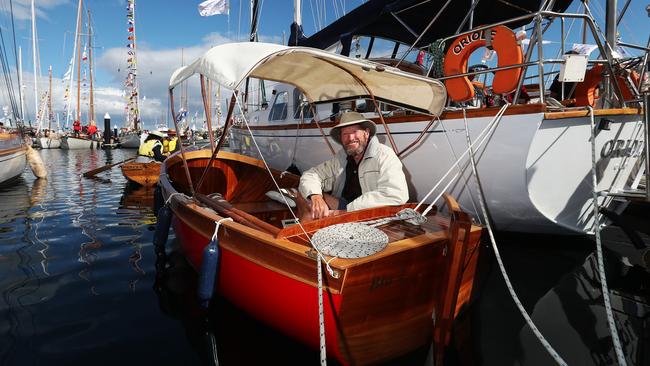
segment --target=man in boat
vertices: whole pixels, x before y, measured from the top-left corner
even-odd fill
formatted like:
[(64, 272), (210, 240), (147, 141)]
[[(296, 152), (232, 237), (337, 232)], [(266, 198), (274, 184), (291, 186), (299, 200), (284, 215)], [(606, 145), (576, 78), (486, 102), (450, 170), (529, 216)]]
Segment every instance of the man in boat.
[(160, 162), (164, 161), (166, 157), (163, 153), (163, 146), (162, 141), (164, 137), (163, 133), (157, 130), (155, 130), (150, 132), (141, 145), (140, 145), (138, 154), (140, 155), (136, 161), (142, 162), (144, 160), (139, 157), (147, 157), (155, 160)]
[(391, 148), (380, 143), (376, 136), (376, 125), (359, 113), (350, 111), (342, 114), (337, 125), (332, 128), (330, 134), (333, 139), (343, 147), (335, 157), (308, 170), (301, 176), (299, 187), (300, 194), (312, 202), (307, 204), (298, 198), (299, 207), (306, 218), (305, 205), (312, 219), (318, 219), (332, 215), (343, 210), (353, 211), (378, 206), (403, 204), (408, 200), (409, 194), (402, 163)]

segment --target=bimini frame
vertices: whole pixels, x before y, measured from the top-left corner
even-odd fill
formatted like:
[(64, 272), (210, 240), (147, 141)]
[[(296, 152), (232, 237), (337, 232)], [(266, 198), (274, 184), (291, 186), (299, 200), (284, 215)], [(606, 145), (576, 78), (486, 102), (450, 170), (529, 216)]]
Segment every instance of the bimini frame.
[[(175, 126), (178, 131), (178, 122), (175, 118), (173, 92), (174, 87), (195, 74), (201, 75), (202, 82), (206, 78), (233, 91), (223, 133), (212, 153), (211, 161), (215, 158), (232, 123), (232, 116), (237, 95), (236, 91), (249, 77), (280, 82), (293, 85), (301, 90), (310, 103), (317, 104), (364, 98), (372, 99), (377, 107), (377, 100), (404, 107), (435, 117), (441, 114), (447, 99), (445, 88), (440, 81), (404, 72), (394, 68), (364, 60), (357, 60), (315, 49), (303, 47), (290, 47), (273, 44), (245, 42), (220, 45), (215, 47), (191, 64), (178, 69), (172, 74), (169, 84), (170, 105)], [(181, 145), (181, 153), (192, 196), (204, 181), (205, 170), (196, 186), (192, 183), (185, 156), (185, 150)], [(388, 135), (388, 127), (383, 123)]]

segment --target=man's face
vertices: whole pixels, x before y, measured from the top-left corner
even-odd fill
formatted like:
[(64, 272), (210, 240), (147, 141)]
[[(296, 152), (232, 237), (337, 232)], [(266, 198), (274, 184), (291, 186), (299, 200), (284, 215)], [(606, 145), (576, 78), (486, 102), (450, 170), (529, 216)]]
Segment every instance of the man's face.
[(370, 134), (370, 130), (359, 125), (353, 125), (341, 128), (341, 142), (347, 154), (354, 157), (363, 153), (367, 145)]

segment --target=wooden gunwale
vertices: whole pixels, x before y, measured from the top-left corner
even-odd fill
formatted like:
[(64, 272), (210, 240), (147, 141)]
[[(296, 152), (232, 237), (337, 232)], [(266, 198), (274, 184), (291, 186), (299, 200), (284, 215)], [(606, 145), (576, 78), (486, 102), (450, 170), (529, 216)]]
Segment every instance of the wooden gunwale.
[(14, 154), (23, 151), (23, 152), (27, 150), (26, 146), (22, 145), (24, 146), (20, 146), (12, 148), (0, 150), (0, 156), (4, 156)]
[[(548, 120), (582, 117), (588, 117), (590, 112), (586, 109), (581, 108), (581, 109), (565, 111), (556, 111), (548, 112), (544, 114), (544, 119), (550, 119)], [(622, 115), (641, 115), (643, 111), (639, 108), (616, 108), (612, 109), (594, 109), (594, 116), (598, 117), (599, 116)]]

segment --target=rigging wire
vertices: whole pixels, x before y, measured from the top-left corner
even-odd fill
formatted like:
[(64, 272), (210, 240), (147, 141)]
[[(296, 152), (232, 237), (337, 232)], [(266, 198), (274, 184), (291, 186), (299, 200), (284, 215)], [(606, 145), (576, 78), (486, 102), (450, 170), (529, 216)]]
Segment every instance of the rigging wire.
[[(15, 97), (11, 76), (11, 72), (7, 58), (7, 56), (4, 38), (4, 33), (0, 27), (0, 61), (3, 73), (3, 77), (5, 86), (11, 109), (12, 114), (15, 118), (18, 109)], [(12, 19), (13, 17), (13, 13), (11, 13)]]
[[(15, 65), (19, 65), (18, 60), (17, 49), (15, 33), (15, 24), (13, 14), (13, 0), (9, 1), (10, 6), (10, 10), (12, 15), (11, 20), (11, 24), (13, 39), (14, 55), (15, 61)], [(18, 89), (19, 101), (23, 100), (22, 99), (22, 86), (23, 85), (18, 85)], [(24, 120), (24, 116), (21, 115), (16, 118), (19, 120)], [(17, 111), (20, 111), (20, 108), (18, 108)], [(20, 84), (20, 80), (19, 79), (19, 84)]]

